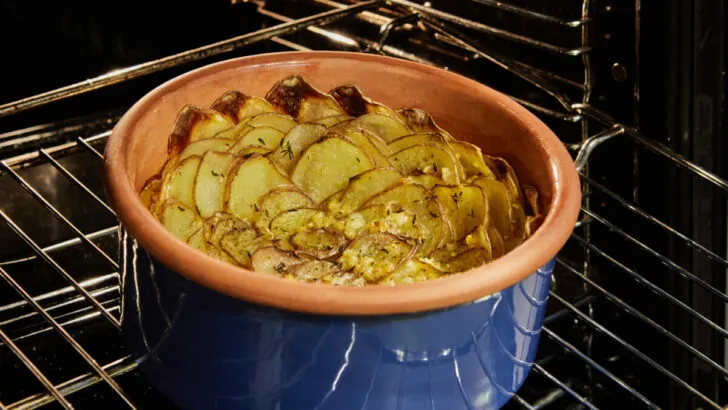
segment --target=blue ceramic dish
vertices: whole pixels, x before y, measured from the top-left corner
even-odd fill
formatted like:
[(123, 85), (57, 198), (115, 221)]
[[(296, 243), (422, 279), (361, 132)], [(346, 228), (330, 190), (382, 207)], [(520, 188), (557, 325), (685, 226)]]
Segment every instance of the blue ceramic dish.
[[(105, 156), (106, 191), (123, 227), (123, 330), (131, 352), (153, 385), (184, 409), (349, 410), (496, 409), (508, 401), (528, 376), (537, 348), (555, 257), (571, 233), (580, 208), (579, 179), (570, 156), (556, 136), (533, 115), (506, 96), (466, 78), (429, 66), (374, 55), (330, 52), (297, 52), (262, 55), (231, 60), (198, 69), (172, 80), (149, 93), (123, 116), (107, 142)], [(166, 160), (167, 138), (177, 113), (186, 104), (208, 105), (224, 92), (237, 88), (251, 95), (263, 95), (273, 82), (298, 72), (320, 90), (348, 83), (357, 84), (368, 96), (391, 107), (418, 107), (426, 111), (448, 132), (510, 162), (523, 183), (537, 187), (544, 217), (541, 227), (523, 243), (505, 255), (481, 267), (433, 281), (402, 286), (341, 287), (307, 284), (242, 269), (216, 260), (192, 248), (166, 231), (139, 199), (139, 190)]]
[(124, 287), (124, 328), (132, 353), (154, 385), (184, 409), (267, 409), (290, 410), (312, 409), (329, 410), (356, 409), (374, 410), (475, 409), (497, 409), (510, 399), (528, 375), (535, 357), (553, 269), (552, 261), (517, 284), (468, 304), (419, 314), (364, 317), (351, 316), (331, 317), (294, 313), (247, 303), (212, 291), (169, 270), (129, 239), (124, 241), (127, 265)]

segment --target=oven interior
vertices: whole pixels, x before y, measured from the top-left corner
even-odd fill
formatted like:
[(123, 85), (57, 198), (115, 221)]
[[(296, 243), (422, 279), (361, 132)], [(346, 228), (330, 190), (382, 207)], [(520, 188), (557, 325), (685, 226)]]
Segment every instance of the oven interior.
[(325, 49), (377, 53), (439, 66), (468, 76), (511, 96), (536, 114), (560, 136), (575, 158), (584, 190), (582, 214), (572, 237), (559, 256), (537, 362), (528, 380), (507, 407), (533, 409), (632, 408), (721, 409), (728, 404), (726, 302), (726, 210), (728, 186), (725, 160), (724, 5), (710, 0), (643, 2), (639, 0), (489, 0), (417, 1), (277, 0), (182, 2), (129, 0), (117, 5), (89, 1), (37, 3), (0, 0), (0, 28), (3, 62), (0, 66), (0, 316), (0, 409), (65, 408), (174, 408), (146, 382), (125, 350), (119, 332), (119, 224), (107, 204), (101, 181), (102, 152), (111, 128), (127, 108), (155, 86), (190, 69), (228, 58), (275, 51)]

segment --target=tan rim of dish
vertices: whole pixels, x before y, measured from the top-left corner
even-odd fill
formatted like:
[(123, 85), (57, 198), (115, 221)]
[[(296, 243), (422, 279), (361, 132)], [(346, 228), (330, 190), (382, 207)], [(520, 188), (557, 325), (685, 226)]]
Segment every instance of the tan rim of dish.
[[(568, 239), (578, 215), (581, 197), (579, 180), (572, 159), (558, 138), (536, 117), (506, 96), (467, 78), (429, 66), (392, 58), (356, 53), (330, 52), (290, 52), (254, 56), (226, 61), (201, 68), (171, 80), (146, 95), (127, 112), (116, 126), (106, 145), (105, 160), (105, 178), (107, 194), (124, 228), (155, 258), (172, 270), (208, 288), (250, 302), (295, 311), (331, 315), (379, 315), (418, 312), (448, 307), (473, 301), (508, 287), (524, 279), (553, 258)], [(498, 103), (499, 111), (528, 131), (535, 150), (540, 150), (548, 159), (535, 174), (545, 174), (552, 193), (546, 205), (548, 211), (542, 225), (532, 237), (506, 255), (486, 265), (438, 280), (402, 286), (371, 286), (362, 288), (302, 283), (251, 271), (218, 261), (192, 248), (168, 232), (143, 205), (139, 198), (136, 177), (140, 159), (132, 157), (130, 148), (134, 143), (134, 130), (144, 113), (152, 107), (178, 111), (181, 106), (168, 107), (167, 94), (178, 90), (193, 81), (214, 79), (220, 73), (244, 69), (248, 75), (263, 67), (290, 67), (299, 64), (325, 64), (330, 59), (340, 65), (350, 66), (353, 84), (366, 66), (381, 66), (428, 80), (423, 86), (436, 87), (447, 85), (487, 104)], [(303, 75), (317, 87), (316, 79)], [(167, 134), (159, 136), (166, 146)], [(387, 104), (386, 98), (372, 96)], [(438, 79), (437, 84), (432, 84), (433, 75)]]

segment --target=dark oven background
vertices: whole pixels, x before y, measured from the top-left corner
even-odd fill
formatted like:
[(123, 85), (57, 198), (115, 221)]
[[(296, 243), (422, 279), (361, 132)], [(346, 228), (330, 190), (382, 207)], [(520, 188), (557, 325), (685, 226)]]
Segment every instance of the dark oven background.
[[(536, 369), (510, 406), (517, 408), (574, 409), (579, 408), (719, 408), (728, 404), (725, 363), (726, 243), (725, 89), (725, 9), (721, 2), (707, 0), (677, 1), (507, 0), (432, 1), (431, 8), (409, 1), (376, 9), (361, 18), (346, 17), (319, 30), (306, 29), (10, 115), (0, 115), (0, 211), (0, 266), (6, 274), (0, 282), (0, 328), (54, 384), (79, 390), (69, 397), (78, 408), (123, 407), (123, 403), (108, 386), (91, 376), (91, 369), (11, 286), (25, 288), (113, 376), (139, 408), (168, 408), (170, 404), (148, 387), (124, 351), (118, 332), (32, 247), (37, 246), (114, 315), (118, 315), (118, 269), (93, 248), (81, 242), (59, 213), (113, 260), (117, 258), (116, 220), (104, 205), (98, 152), (102, 152), (105, 133), (131, 104), (159, 83), (197, 66), (241, 55), (306, 48), (375, 52), (434, 64), (468, 75), (510, 95), (531, 109), (558, 133), (579, 161), (585, 197), (581, 222), (560, 256)], [(345, 1), (173, 1), (107, 3), (87, 1), (38, 3), (0, 0), (0, 105), (123, 68), (350, 4)], [(43, 389), (4, 342), (0, 346), (0, 402), (13, 408), (30, 408), (45, 402)], [(393, 29), (383, 43), (380, 32), (389, 23)]]

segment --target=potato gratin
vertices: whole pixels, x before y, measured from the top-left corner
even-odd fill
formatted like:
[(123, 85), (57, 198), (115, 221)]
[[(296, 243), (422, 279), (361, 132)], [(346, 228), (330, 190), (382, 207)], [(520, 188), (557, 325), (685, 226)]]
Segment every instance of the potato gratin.
[(180, 111), (169, 139), (168, 159), (160, 174), (150, 179), (141, 192), (142, 201), (170, 232), (193, 247), (220, 260), (254, 270), (301, 281), (339, 285), (400, 284), (434, 279), (480, 266), (515, 248), (536, 229), (542, 220), (538, 206), (538, 192), (532, 187), (519, 185), (518, 178), (506, 160), (482, 154), (480, 148), (456, 139), (437, 126), (428, 114), (418, 109), (403, 109), (396, 112), (363, 96), (357, 86), (343, 85), (323, 94), (296, 75), (278, 82), (263, 100), (234, 91), (222, 95), (209, 109), (187, 106)]

